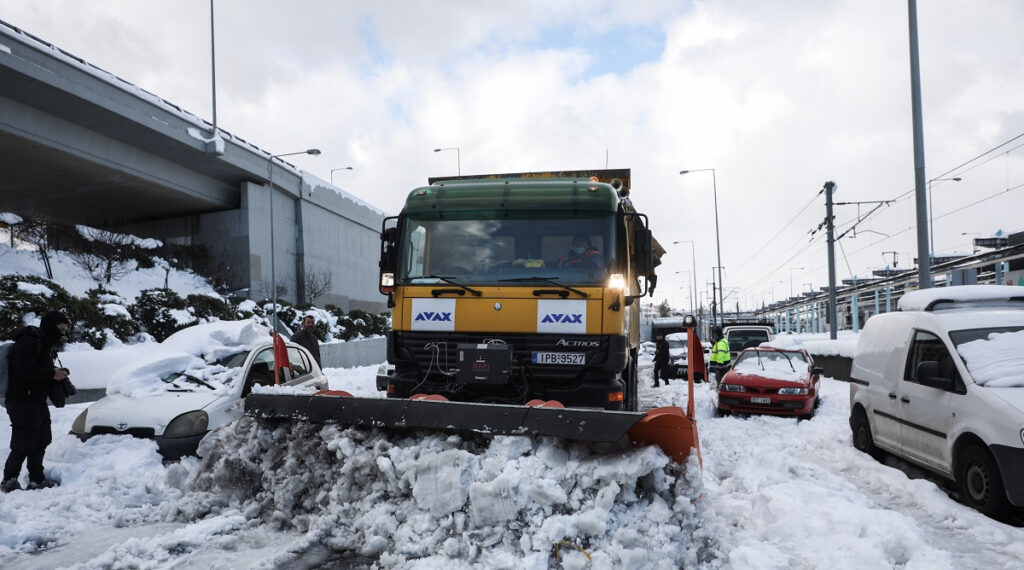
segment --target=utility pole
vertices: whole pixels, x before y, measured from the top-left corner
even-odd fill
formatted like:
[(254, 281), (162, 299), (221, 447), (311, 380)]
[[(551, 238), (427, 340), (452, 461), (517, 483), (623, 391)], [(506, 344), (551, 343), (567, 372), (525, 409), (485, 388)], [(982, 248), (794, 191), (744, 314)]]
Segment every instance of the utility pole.
[(826, 197), (826, 212), (829, 288), (828, 303), (828, 315), (830, 331), (830, 339), (837, 340), (837, 312), (835, 254), (834, 220), (833, 213), (833, 194), (837, 185), (832, 181), (828, 181), (823, 185)]
[(928, 208), (926, 190), (926, 181), (920, 75), (920, 69), (918, 51), (918, 38), (916, 0), (908, 0), (912, 110), (915, 182), (918, 264), (918, 289), (932, 288), (931, 265), (929, 245)]

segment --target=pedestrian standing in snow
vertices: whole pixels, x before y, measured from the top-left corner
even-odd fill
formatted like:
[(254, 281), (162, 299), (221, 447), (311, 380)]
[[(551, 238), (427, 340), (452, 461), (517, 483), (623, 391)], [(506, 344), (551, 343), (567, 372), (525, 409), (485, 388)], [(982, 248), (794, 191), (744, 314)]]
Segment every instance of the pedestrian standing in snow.
[(51, 421), (47, 399), (51, 398), (61, 408), (65, 397), (74, 393), (74, 388), (68, 379), (68, 370), (54, 365), (57, 349), (70, 324), (68, 318), (60, 311), (52, 311), (43, 316), (39, 327), (27, 326), (15, 335), (14, 344), (8, 356), (9, 382), (6, 394), (6, 405), (12, 428), (9, 455), (5, 464), (0, 490), (7, 492), (22, 489), (18, 480), (23, 463), (27, 460), (29, 477), (28, 490), (55, 486), (57, 482), (45, 477), (42, 463), (46, 448), (52, 440)]
[(720, 383), (721, 379), (729, 367), (731, 358), (729, 342), (724, 337), (722, 327), (715, 327), (712, 341), (711, 362), (708, 367), (710, 372), (715, 374), (716, 383)]
[(322, 368), (319, 346), (319, 341), (314, 333), (316, 322), (314, 315), (306, 315), (302, 320), (301, 325), (301, 329), (291, 336), (290, 341), (297, 343), (307, 349), (312, 355), (318, 366)]
[(656, 346), (655, 353), (653, 374), (654, 376), (654, 387), (660, 387), (660, 379), (663, 379), (666, 385), (669, 385), (669, 376), (668, 372), (669, 358), (669, 349), (667, 341), (662, 334), (657, 334), (655, 342)]

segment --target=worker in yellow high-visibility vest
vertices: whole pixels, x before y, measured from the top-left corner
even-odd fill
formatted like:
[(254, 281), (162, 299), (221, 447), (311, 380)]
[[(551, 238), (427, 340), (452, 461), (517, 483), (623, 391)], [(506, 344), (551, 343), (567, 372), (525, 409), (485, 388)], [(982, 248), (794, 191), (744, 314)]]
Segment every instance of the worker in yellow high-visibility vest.
[(714, 373), (716, 383), (719, 382), (724, 375), (730, 364), (730, 349), (728, 341), (724, 338), (722, 328), (720, 327), (715, 327), (712, 341), (712, 345), (709, 368), (709, 372)]

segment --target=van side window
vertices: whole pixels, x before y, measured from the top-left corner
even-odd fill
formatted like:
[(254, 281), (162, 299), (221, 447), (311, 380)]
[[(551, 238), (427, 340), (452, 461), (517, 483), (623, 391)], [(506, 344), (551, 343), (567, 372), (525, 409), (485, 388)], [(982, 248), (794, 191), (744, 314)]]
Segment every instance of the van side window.
[(905, 381), (917, 383), (917, 367), (920, 362), (929, 361), (938, 361), (942, 377), (954, 379), (954, 391), (963, 393), (965, 389), (962, 379), (948, 350), (939, 337), (932, 333), (918, 330), (914, 335), (909, 352), (904, 377)]

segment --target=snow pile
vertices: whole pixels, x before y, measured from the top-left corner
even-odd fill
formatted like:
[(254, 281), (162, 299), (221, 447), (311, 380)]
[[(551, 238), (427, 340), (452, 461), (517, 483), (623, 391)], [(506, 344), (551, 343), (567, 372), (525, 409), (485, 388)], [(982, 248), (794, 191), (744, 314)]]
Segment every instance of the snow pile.
[(45, 297), (50, 297), (53, 295), (53, 291), (48, 287), (42, 284), (23, 282), (18, 282), (17, 284), (18, 290), (26, 293), (39, 295)]
[(686, 557), (697, 520), (699, 473), (695, 458), (684, 471), (655, 447), (600, 450), (551, 438), (501, 437), (491, 439), (424, 432), (389, 434), (376, 430), (290, 422), (274, 427), (260, 427), (255, 420), (245, 418), (203, 439), (199, 452), (203, 457), (187, 484), (191, 491), (174, 506), (181, 521), (234, 510), (283, 530), (303, 533), (284, 553), (266, 563), (271, 567), (286, 567), (295, 562), (293, 553), (307, 551), (321, 543), (335, 552), (374, 558), (384, 567), (475, 565), (490, 568), (549, 568), (554, 547), (559, 543), (563, 562), (587, 563), (579, 549), (586, 550), (596, 567), (680, 567), (694, 562)]
[(958, 346), (957, 350), (964, 360), (976, 384), (993, 387), (1024, 387), (1024, 330), (1015, 332), (990, 334), (987, 339), (980, 339), (964, 343)]
[(167, 389), (193, 389), (202, 383), (182, 379), (167, 383), (163, 380), (178, 372), (206, 382), (212, 386), (212, 393), (223, 393), (234, 381), (242, 361), (234, 362), (229, 366), (216, 362), (241, 353), (247, 353), (253, 348), (270, 342), (269, 329), (252, 321), (221, 321), (189, 327), (172, 335), (163, 342), (141, 345), (134, 352), (133, 361), (116, 372), (107, 387), (107, 394), (119, 393), (135, 398), (164, 394)]
[(20, 223), (24, 220), (22, 217), (16, 214), (9, 212), (0, 212), (0, 222), (9, 225), (15, 225)]
[(796, 352), (788, 353), (772, 351), (750, 351), (734, 365), (731, 371), (741, 376), (756, 376), (786, 381), (799, 382), (806, 380), (808, 373), (807, 364), (802, 355)]
[(161, 241), (153, 238), (143, 238), (130, 234), (123, 234), (95, 228), (83, 225), (75, 225), (76, 230), (83, 239), (90, 242), (97, 241), (122, 245), (132, 245), (141, 249), (156, 249), (163, 245)]

